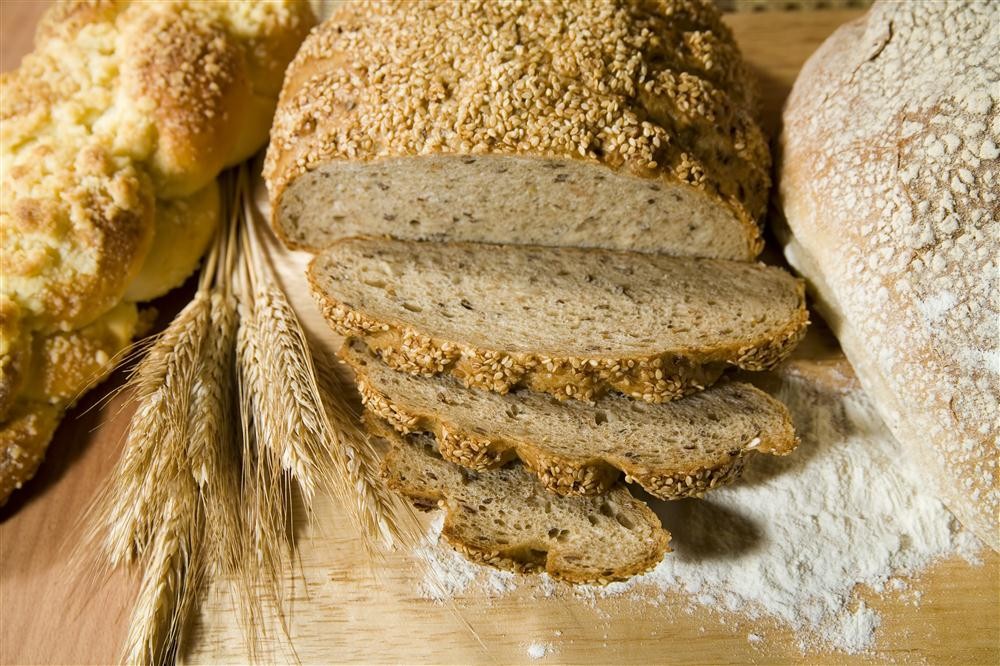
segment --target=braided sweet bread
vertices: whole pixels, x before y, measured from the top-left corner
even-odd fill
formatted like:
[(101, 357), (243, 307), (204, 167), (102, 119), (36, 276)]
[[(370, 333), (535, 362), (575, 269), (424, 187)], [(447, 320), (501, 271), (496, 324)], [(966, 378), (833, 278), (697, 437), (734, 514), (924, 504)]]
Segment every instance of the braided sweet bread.
[(0, 76), (0, 242), (0, 268), (0, 504), (35, 471), (63, 411), (84, 390), (110, 372), (113, 356), (126, 347), (141, 328), (135, 302), (154, 298), (177, 286), (192, 272), (211, 239), (219, 213), (218, 172), (251, 156), (265, 142), (285, 67), (315, 20), (305, 0), (143, 3), (120, 0), (76, 1), (55, 5), (40, 21), (33, 50), (17, 70)]

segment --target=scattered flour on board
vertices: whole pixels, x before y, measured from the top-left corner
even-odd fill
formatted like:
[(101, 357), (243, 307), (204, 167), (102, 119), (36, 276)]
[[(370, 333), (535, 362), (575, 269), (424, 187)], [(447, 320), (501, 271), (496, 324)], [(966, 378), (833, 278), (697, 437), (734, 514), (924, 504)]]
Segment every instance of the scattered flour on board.
[[(920, 473), (888, 432), (862, 391), (827, 388), (787, 376), (778, 395), (790, 407), (801, 442), (799, 449), (785, 458), (760, 456), (749, 464), (740, 482), (714, 491), (701, 500), (651, 502), (672, 535), (673, 552), (648, 574), (604, 587), (563, 585), (546, 576), (520, 577), (471, 564), (444, 546), (432, 544), (418, 550), (433, 572), (425, 578), (424, 596), (438, 600), (473, 591), (496, 596), (521, 585), (533, 585), (533, 593), (543, 596), (574, 596), (592, 600), (599, 611), (601, 598), (623, 596), (667, 607), (677, 604), (665, 596), (668, 592), (685, 594), (690, 602), (735, 618), (769, 618), (795, 631), (801, 650), (828, 649), (857, 654), (871, 649), (882, 618), (852, 594), (859, 584), (916, 605), (920, 594), (905, 581), (938, 559), (958, 554), (975, 563), (981, 544), (964, 530), (922, 482)], [(761, 629), (747, 638), (756, 645), (765, 640)], [(440, 518), (434, 522), (430, 538), (435, 541), (442, 525)]]
[(530, 658), (534, 660), (537, 660), (542, 658), (551, 651), (551, 645), (540, 643), (532, 643), (527, 646), (527, 653)]

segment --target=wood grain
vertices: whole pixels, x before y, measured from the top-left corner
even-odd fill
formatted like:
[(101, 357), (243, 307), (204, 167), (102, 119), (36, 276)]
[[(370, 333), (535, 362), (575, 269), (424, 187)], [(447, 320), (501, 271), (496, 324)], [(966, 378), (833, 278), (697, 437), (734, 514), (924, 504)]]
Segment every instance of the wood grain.
[[(787, 632), (742, 621), (723, 623), (706, 613), (685, 614), (676, 600), (659, 607), (637, 600), (611, 599), (594, 602), (548, 597), (529, 585), (497, 600), (474, 594), (455, 602), (468, 622), (477, 628), (482, 645), (462, 626), (452, 608), (424, 600), (417, 589), (424, 574), (409, 556), (391, 553), (382, 567), (370, 568), (336, 505), (323, 499), (299, 536), (301, 560), (298, 564), (291, 626), (301, 662), (412, 663), (525, 662), (530, 642), (550, 644), (557, 649), (542, 662), (765, 663), (845, 663), (843, 656), (801, 655)], [(121, 383), (121, 371), (66, 416), (39, 475), (0, 512), (0, 664), (115, 662), (127, 619), (132, 588), (126, 576), (82, 576), (71, 566), (69, 554), (78, 539), (80, 514), (115, 461), (130, 409), (122, 396), (100, 405), (99, 396)], [(914, 584), (923, 594), (919, 608), (879, 598), (869, 602), (883, 613), (878, 656), (896, 660), (925, 660), (931, 663), (982, 664), (1000, 662), (1000, 558), (991, 553), (980, 568), (957, 562), (941, 563)], [(728, 18), (746, 55), (763, 83), (763, 122), (770, 131), (776, 130), (780, 107), (802, 62), (837, 25), (859, 15), (855, 12), (734, 15)], [(201, 663), (245, 663), (229, 599), (222, 588), (212, 589), (190, 634), (185, 660)], [(2, 69), (14, 67), (30, 44), (33, 24), (46, 2), (1, 0)], [(292, 296), (301, 312), (308, 312), (312, 305), (299, 283), (298, 259), (283, 261)], [(191, 293), (188, 288), (156, 304), (166, 319)], [(769, 640), (762, 649), (747, 643), (747, 632), (766, 630)], [(263, 652), (268, 661), (291, 661), (291, 656), (277, 648)]]

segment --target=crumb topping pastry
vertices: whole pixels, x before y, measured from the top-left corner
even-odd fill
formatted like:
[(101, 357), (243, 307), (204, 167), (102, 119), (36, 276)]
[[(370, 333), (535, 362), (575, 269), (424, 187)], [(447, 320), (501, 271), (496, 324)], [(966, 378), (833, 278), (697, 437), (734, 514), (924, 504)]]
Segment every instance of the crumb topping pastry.
[[(218, 219), (218, 193), (213, 182), (221, 169), (247, 158), (265, 141), (284, 68), (314, 20), (307, 3), (290, 0), (257, 3), (242, 0), (130, 2), (122, 0), (75, 1), (55, 3), (44, 15), (36, 32), (35, 47), (16, 70), (0, 75), (0, 328), (0, 426), (5, 441), (32, 433), (39, 459), (63, 408), (110, 369), (111, 358), (130, 342), (134, 328), (93, 331), (108, 324), (127, 293), (133, 301), (159, 296), (183, 281), (195, 268)], [(65, 381), (50, 383), (33, 374), (42, 364), (65, 372)], [(20, 468), (17, 484), (32, 473), (37, 462)], [(19, 401), (47, 404), (45, 419), (37, 409)], [(6, 499), (9, 485), (0, 485), (0, 504)], [(183, 250), (170, 253), (168, 245), (182, 243)], [(144, 264), (151, 255), (157, 266)]]

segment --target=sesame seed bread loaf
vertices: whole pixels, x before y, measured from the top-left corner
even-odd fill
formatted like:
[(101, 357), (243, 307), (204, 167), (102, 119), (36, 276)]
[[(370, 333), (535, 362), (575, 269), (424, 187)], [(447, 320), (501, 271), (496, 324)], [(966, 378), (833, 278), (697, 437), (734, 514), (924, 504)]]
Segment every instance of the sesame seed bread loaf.
[[(1, 439), (8, 443), (29, 432), (41, 452), (53, 428), (19, 427), (5, 420), (7, 412), (30, 413), (18, 400), (46, 402), (55, 422), (68, 403), (66, 395), (21, 396), (26, 386), (38, 381), (26, 360), (34, 348), (73, 336), (98, 324), (125, 300), (138, 301), (156, 297), (183, 281), (193, 271), (212, 236), (220, 212), (216, 178), (221, 169), (246, 159), (264, 143), (285, 68), (314, 19), (305, 0), (197, 2), (174, 0), (147, 2), (75, 0), (53, 4), (39, 23), (34, 48), (17, 70), (0, 74), (0, 276), (0, 327), (5, 337), (0, 350), (0, 430), (13, 429)], [(66, 372), (99, 377), (91, 360), (74, 353), (69, 359), (80, 364)], [(0, 480), (0, 489), (16, 486), (27, 477)], [(106, 364), (114, 354), (101, 355)]]
[(429, 0), (422, 2), (344, 3), (307, 39), (289, 69), (272, 130), (265, 168), (275, 231), (291, 246), (315, 251), (344, 236), (387, 234), (398, 238), (614, 248), (749, 260), (762, 250), (759, 225), (769, 186), (769, 155), (766, 142), (753, 117), (752, 79), (730, 33), (710, 0), (576, 0), (508, 2)]
[(780, 195), (788, 226), (781, 232), (788, 261), (806, 276), (817, 297), (816, 305), (838, 337), (859, 378), (892, 432), (920, 461), (932, 485), (959, 519), (995, 549), (1000, 549), (1000, 457), (1000, 292), (997, 287), (1000, 228), (1000, 59), (1000, 4), (993, 2), (880, 2), (864, 17), (840, 28), (806, 64), (791, 94), (784, 114)]
[(658, 516), (621, 486), (615, 486), (605, 494), (592, 496), (561, 496), (550, 493), (529, 472), (516, 463), (498, 470), (473, 471), (442, 459), (437, 453), (434, 437), (427, 434), (400, 435), (384, 424), (375, 424), (368, 418), (369, 427), (392, 444), (383, 461), (383, 474), (389, 487), (425, 509), (440, 508), (446, 512), (441, 536), (454, 548), (475, 562), (522, 573), (541, 572), (572, 583), (607, 583), (637, 575), (655, 566), (668, 550), (669, 533), (662, 529)]
[(325, 317), (341, 333), (362, 338), (390, 367), (416, 374), (453, 373), (467, 385), (502, 392), (521, 386), (567, 398), (591, 400), (611, 389), (651, 403), (674, 399), (712, 384), (729, 365), (754, 370), (769, 368), (788, 354), (804, 333), (808, 321), (802, 282), (780, 269), (752, 263), (591, 249), (461, 243), (432, 243), (364, 238), (341, 240), (313, 259), (307, 275)]
[(391, 370), (358, 340), (347, 340), (339, 354), (355, 371), (358, 388), (367, 409), (403, 433), (430, 432), (435, 435), (442, 458), (476, 470), (496, 468), (517, 457), (549, 490), (562, 494), (598, 494), (608, 491), (625, 472), (625, 479), (640, 484), (648, 493), (665, 500), (697, 495), (737, 478), (747, 460), (757, 452), (785, 455), (798, 444), (785, 406), (749, 384), (727, 381), (678, 401), (655, 405), (611, 395), (592, 405), (579, 401), (560, 401), (539, 392), (521, 391), (504, 394), (467, 388), (451, 376), (419, 377)]

